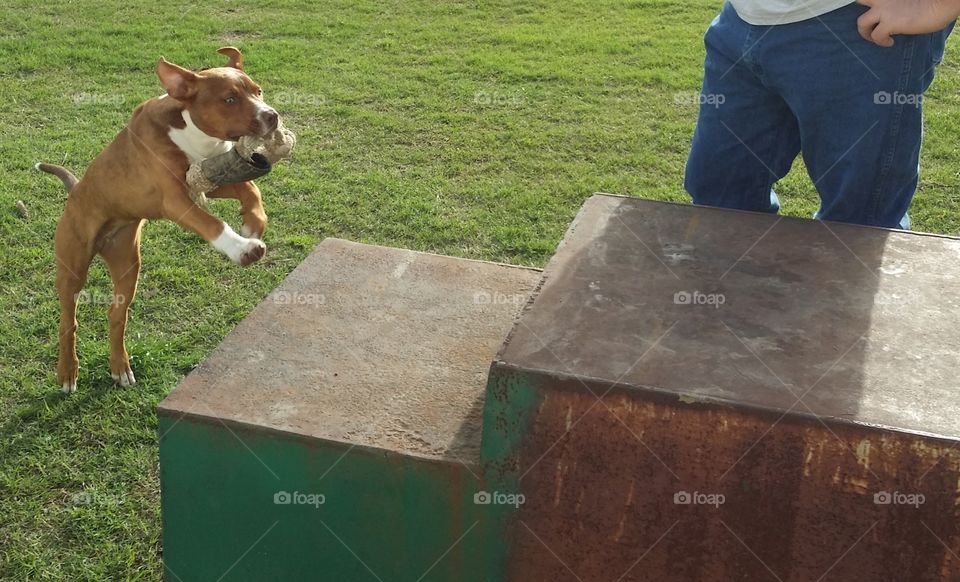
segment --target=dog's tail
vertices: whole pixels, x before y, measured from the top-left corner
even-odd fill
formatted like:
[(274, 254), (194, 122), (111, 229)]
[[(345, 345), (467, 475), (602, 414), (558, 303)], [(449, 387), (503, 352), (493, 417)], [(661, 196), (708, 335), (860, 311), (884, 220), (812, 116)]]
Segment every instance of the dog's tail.
[(56, 165), (43, 163), (37, 163), (34, 167), (38, 170), (55, 175), (62, 181), (67, 192), (70, 193), (79, 181), (74, 174), (64, 167)]

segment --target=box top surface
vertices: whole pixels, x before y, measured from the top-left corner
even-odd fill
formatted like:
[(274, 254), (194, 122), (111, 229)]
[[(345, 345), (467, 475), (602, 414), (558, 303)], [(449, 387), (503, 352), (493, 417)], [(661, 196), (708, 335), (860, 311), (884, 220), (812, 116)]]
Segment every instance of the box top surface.
[(160, 414), (197, 416), (347, 443), (454, 461), (475, 462), (479, 456), (481, 413), (488, 368), (517, 314), (541, 276), (536, 270), (327, 239), (224, 339), (221, 345), (159, 405)]
[(544, 284), (513, 329), (497, 360), (505, 365), (677, 394), (681, 402), (710, 401), (951, 437), (960, 436), (960, 392), (957, 388), (960, 354), (960, 239), (604, 195), (596, 195), (587, 202), (544, 274)]

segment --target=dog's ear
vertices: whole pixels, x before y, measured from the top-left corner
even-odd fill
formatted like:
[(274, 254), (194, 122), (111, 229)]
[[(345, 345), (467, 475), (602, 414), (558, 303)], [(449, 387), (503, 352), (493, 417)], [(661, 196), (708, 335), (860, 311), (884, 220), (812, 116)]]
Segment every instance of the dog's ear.
[(238, 48), (227, 46), (229, 47), (223, 47), (217, 50), (218, 53), (227, 56), (229, 59), (227, 66), (241, 70), (243, 70), (243, 56)]
[(170, 97), (180, 100), (188, 100), (194, 97), (197, 92), (197, 75), (193, 72), (172, 63), (168, 62), (165, 58), (161, 57), (157, 65), (156, 71), (160, 80)]

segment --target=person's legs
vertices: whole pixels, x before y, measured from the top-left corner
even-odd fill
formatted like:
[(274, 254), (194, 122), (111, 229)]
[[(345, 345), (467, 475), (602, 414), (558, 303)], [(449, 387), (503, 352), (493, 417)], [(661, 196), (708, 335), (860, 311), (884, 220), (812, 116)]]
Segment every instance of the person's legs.
[(741, 20), (728, 3), (708, 31), (705, 38), (706, 51), (705, 70), (699, 116), (685, 173), (685, 187), (695, 204), (776, 213), (780, 207), (772, 188), (774, 183), (788, 173), (800, 149), (799, 131), (796, 119), (785, 101), (765, 84), (764, 74), (756, 59), (770, 32), (770, 27), (752, 26)]
[(866, 8), (853, 4), (817, 18), (780, 27), (776, 34), (771, 34), (761, 59), (771, 83), (780, 91), (798, 117), (804, 160), (821, 199), (820, 219), (894, 228), (909, 226), (907, 211), (917, 186), (922, 135), (922, 95), (933, 80), (935, 64), (941, 59), (947, 31), (931, 35), (899, 37), (893, 48), (882, 48), (861, 39), (855, 22)]

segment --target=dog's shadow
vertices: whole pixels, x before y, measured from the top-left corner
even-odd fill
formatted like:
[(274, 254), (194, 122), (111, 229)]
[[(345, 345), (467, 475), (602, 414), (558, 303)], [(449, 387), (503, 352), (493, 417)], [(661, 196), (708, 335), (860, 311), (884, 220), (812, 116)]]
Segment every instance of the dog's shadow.
[(84, 390), (71, 394), (66, 394), (54, 386), (52, 375), (43, 382), (51, 387), (40, 396), (17, 408), (0, 427), (0, 458), (6, 467), (24, 467), (34, 465), (28, 458), (43, 451), (52, 436), (55, 440), (69, 444), (83, 435), (59, 435), (69, 427), (80, 423), (71, 422), (86, 416), (102, 414), (104, 401), (115, 387), (109, 376), (85, 383)]
[[(83, 345), (84, 360), (92, 363), (90, 368), (82, 368), (80, 384), (76, 392), (67, 395), (57, 387), (55, 373), (46, 374), (41, 380), (44, 392), (20, 402), (18, 407), (7, 414), (0, 426), (0, 470), (9, 474), (37, 466), (36, 457), (45, 458), (44, 450), (55, 447), (79, 452), (91, 442), (102, 443), (112, 423), (128, 425), (133, 415), (137, 415), (137, 432), (157, 431), (156, 406), (170, 388), (193, 367), (185, 362), (166, 363), (162, 370), (147, 363), (152, 359), (151, 353), (173, 350), (173, 346), (141, 345), (131, 346), (130, 357), (135, 370), (140, 367), (143, 372), (135, 385), (127, 387), (118, 386), (110, 376), (107, 366), (108, 350), (106, 344), (101, 348)], [(81, 481), (90, 475), (86, 470), (73, 476), (69, 473), (44, 477), (51, 491), (59, 489), (82, 489), (90, 484)], [(56, 353), (48, 354), (51, 370), (55, 367)], [(0, 479), (0, 491), (4, 491), (4, 482)]]

